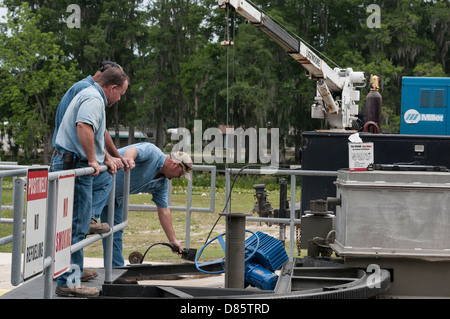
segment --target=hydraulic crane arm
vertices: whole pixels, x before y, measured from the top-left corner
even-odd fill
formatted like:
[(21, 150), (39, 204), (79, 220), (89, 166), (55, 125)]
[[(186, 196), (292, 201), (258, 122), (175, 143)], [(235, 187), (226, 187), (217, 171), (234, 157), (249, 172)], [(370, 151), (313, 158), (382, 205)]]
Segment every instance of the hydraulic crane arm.
[(245, 18), (253, 25), (267, 35), (284, 49), (287, 53), (304, 67), (308, 72), (310, 79), (318, 80), (316, 103), (313, 107), (312, 113), (314, 118), (326, 118), (330, 127), (339, 129), (350, 128), (358, 113), (358, 106), (354, 104), (354, 101), (359, 101), (359, 91), (354, 90), (353, 83), (365, 84), (365, 76), (363, 72), (355, 72), (350, 68), (342, 70), (338, 68), (333, 69), (324, 61), (315, 54), (306, 44), (292, 36), (276, 23), (245, 0), (218, 0), (219, 7), (222, 8), (230, 7)]
[(301, 64), (309, 71), (311, 78), (318, 79), (325, 79), (328, 86), (334, 91), (339, 91), (343, 89), (344, 81), (321, 59), (310, 49), (302, 42), (296, 39), (277, 24), (271, 19), (256, 9), (246, 1), (238, 0), (219, 0), (219, 7), (224, 7), (227, 3), (252, 24), (266, 34), (279, 45), (292, 57)]

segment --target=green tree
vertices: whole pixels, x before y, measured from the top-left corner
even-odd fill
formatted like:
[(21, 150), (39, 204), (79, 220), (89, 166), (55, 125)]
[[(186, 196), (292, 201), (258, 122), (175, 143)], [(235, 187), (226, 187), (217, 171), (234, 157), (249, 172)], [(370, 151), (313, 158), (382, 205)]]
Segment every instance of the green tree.
[(450, 56), (449, 52), (450, 46), (450, 2), (446, 0), (442, 0), (440, 1), (434, 1), (428, 5), (424, 3), (421, 4), (421, 12), (426, 22), (422, 29), (422, 35), (429, 37), (435, 43), (435, 49), (433, 62), (437, 65), (441, 65), (444, 72), (448, 75), (450, 75)]
[(60, 99), (73, 82), (76, 64), (68, 60), (58, 45), (55, 36), (50, 32), (41, 32), (39, 28), (41, 18), (40, 14), (33, 14), (25, 2), (16, 11), (12, 19), (12, 12), (8, 16), (8, 21), (3, 25), (7, 32), (0, 34), (0, 68), (3, 75), (1, 79), (0, 96), (1, 94), (0, 106), (2, 110), (9, 109), (10, 117), (2, 121), (8, 121), (12, 127), (15, 144), (21, 145), (27, 159), (37, 155), (38, 149), (43, 147), (44, 153), (43, 162), (48, 165), (52, 149), (51, 141), (54, 128), (54, 115)]
[[(72, 1), (28, 0), (30, 15), (41, 17), (28, 38), (41, 37), (36, 45), (23, 46), (24, 53), (17, 56), (1, 57), (0, 82), (9, 84), (7, 89), (3, 84), (1, 108), (2, 119), (15, 125), (14, 139), (23, 144), (33, 140), (18, 133), (19, 117), (21, 125), (34, 130), (46, 121), (53, 123), (52, 113), (48, 113), (49, 120), (37, 119), (37, 105), (55, 104), (62, 94), (52, 78), (41, 72), (56, 73), (56, 69), (70, 71), (73, 77), (66, 77), (67, 83), (77, 81), (96, 70), (101, 60), (113, 60), (122, 65), (131, 78), (131, 85), (125, 98), (107, 112), (109, 125), (127, 125), (133, 131), (135, 126), (145, 132), (156, 130), (156, 144), (161, 147), (165, 144), (165, 129), (169, 127), (191, 127), (194, 119), (202, 119), (205, 128), (228, 123), (236, 126), (280, 127), (282, 142), (299, 147), (302, 131), (321, 128), (322, 121), (310, 119), (310, 105), (314, 103), (315, 83), (305, 76), (305, 70), (272, 40), (249, 24), (237, 13), (231, 12), (227, 22), (224, 10), (218, 9), (217, 0), (164, 0), (102, 1), (80, 0), (81, 28), (71, 28), (65, 23), (70, 14), (67, 10)], [(257, 5), (285, 28), (300, 36), (303, 41), (322, 53), (321, 57), (332, 67), (352, 68), (356, 71), (365, 71), (368, 79), (371, 73), (380, 76), (384, 116), (383, 125), (385, 132), (398, 132), (399, 127), (401, 82), (403, 76), (450, 76), (450, 64), (448, 50), (450, 46), (450, 2), (446, 0), (425, 1), (389, 0), (258, 0)], [(366, 22), (371, 13), (366, 10), (370, 4), (377, 4), (381, 11), (381, 26), (371, 29)], [(16, 18), (23, 9), (20, 0), (0, 0), (12, 13), (11, 19)], [(37, 48), (50, 50), (51, 44), (59, 49), (58, 59), (38, 58), (35, 53)], [(2, 33), (2, 54), (11, 49), (15, 32)], [(234, 35), (235, 47), (222, 47), (219, 42), (225, 38), (227, 28)], [(45, 99), (39, 96), (43, 91), (30, 92), (26, 85), (46, 86)], [(364, 114), (365, 97), (369, 91), (367, 87), (361, 90), (360, 115)], [(10, 85), (40, 71), (41, 79)], [(29, 65), (18, 59), (28, 54)], [(47, 130), (39, 128), (39, 134), (30, 133), (35, 137)], [(40, 136), (46, 145), (48, 137)], [(72, 61), (79, 62), (76, 70)], [(37, 149), (36, 141), (30, 149)]]
[(139, 69), (135, 79), (135, 101), (140, 101), (136, 105), (139, 115), (138, 126), (143, 128), (153, 125), (156, 129), (156, 144), (161, 147), (164, 145), (166, 127), (187, 127), (192, 124), (196, 114), (201, 118), (201, 108), (199, 104), (205, 87), (211, 83), (210, 78), (212, 62), (214, 58), (210, 55), (214, 50), (207, 41), (213, 36), (213, 26), (206, 21), (214, 17), (208, 9), (212, 4), (211, 0), (206, 4), (202, 1), (181, 1), (162, 0), (149, 2), (147, 9), (147, 24), (143, 29), (147, 37), (140, 45), (135, 67)]

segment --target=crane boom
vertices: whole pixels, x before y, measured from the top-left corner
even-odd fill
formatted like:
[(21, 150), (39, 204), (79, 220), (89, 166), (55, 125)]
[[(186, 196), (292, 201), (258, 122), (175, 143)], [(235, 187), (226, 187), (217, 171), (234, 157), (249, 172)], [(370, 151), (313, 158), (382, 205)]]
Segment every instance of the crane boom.
[(357, 118), (358, 112), (358, 106), (354, 102), (359, 100), (360, 96), (359, 91), (355, 90), (356, 87), (365, 86), (366, 82), (364, 72), (354, 72), (351, 68), (343, 69), (337, 68), (333, 69), (307, 46), (306, 44), (294, 37), (263, 13), (248, 2), (244, 0), (218, 0), (219, 7), (222, 8), (230, 7), (245, 18), (250, 23), (267, 35), (285, 50), (289, 55), (303, 66), (307, 71), (310, 79), (318, 81), (317, 87), (316, 102), (312, 107), (312, 118), (325, 118), (330, 129), (345, 129), (354, 127), (354, 122)]

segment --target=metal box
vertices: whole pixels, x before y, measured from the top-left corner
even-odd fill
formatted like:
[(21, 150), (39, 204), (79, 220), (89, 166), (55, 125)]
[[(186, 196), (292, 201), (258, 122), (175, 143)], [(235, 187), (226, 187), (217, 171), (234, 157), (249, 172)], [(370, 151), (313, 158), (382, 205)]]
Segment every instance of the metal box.
[(450, 258), (450, 173), (446, 172), (422, 171), (378, 171), (352, 172), (345, 170), (340, 170), (336, 181), (337, 191), (337, 197), (341, 199), (341, 205), (336, 208), (336, 240), (332, 247), (340, 256), (375, 257), (403, 257)]
[(407, 134), (444, 135), (450, 135), (450, 121), (448, 121), (450, 109), (450, 78), (410, 77), (403, 77), (402, 82), (402, 92), (400, 134)]
[[(374, 146), (374, 164), (415, 163), (419, 165), (438, 165), (450, 168), (450, 136), (425, 136), (413, 135), (360, 133), (363, 142), (372, 142)], [(302, 150), (302, 170), (335, 171), (349, 168), (348, 138), (352, 133), (304, 132)], [(310, 210), (310, 201), (320, 199), (325, 200), (336, 195), (335, 177), (309, 176), (301, 176), (301, 210), (302, 214)]]
[(326, 239), (330, 232), (335, 229), (335, 216), (330, 214), (323, 215), (305, 214), (301, 219), (301, 229), (300, 227), (301, 235), (301, 249), (308, 249), (308, 241), (312, 240), (316, 237)]

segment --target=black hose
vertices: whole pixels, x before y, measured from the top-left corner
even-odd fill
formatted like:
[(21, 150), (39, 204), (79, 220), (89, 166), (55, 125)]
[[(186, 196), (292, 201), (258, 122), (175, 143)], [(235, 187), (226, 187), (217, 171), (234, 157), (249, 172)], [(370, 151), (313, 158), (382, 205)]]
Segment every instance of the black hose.
[(171, 250), (175, 252), (179, 252), (177, 247), (171, 244), (162, 242), (157, 242), (159, 243), (155, 243), (148, 247), (148, 248), (145, 252), (143, 256), (142, 255), (141, 263), (143, 262), (146, 255), (149, 250), (153, 247), (157, 245), (163, 245), (171, 248)]

